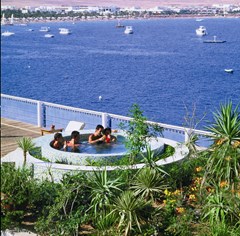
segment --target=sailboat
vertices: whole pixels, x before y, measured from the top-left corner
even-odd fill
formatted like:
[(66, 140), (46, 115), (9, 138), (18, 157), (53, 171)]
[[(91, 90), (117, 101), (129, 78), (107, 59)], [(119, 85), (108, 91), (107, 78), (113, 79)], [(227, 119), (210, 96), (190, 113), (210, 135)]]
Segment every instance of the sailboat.
[(3, 13), (1, 21), (1, 25), (5, 25), (6, 23), (5, 14)]
[(9, 24), (10, 25), (14, 25), (14, 18), (12, 13), (11, 18)]
[(116, 26), (116, 28), (123, 28), (125, 26), (121, 24), (119, 20), (118, 21), (118, 22)]
[(3, 15), (1, 21), (1, 25), (12, 25), (10, 26), (14, 25), (14, 18), (12, 13), (10, 20), (8, 21), (10, 22), (6, 22), (5, 14), (3, 12)]

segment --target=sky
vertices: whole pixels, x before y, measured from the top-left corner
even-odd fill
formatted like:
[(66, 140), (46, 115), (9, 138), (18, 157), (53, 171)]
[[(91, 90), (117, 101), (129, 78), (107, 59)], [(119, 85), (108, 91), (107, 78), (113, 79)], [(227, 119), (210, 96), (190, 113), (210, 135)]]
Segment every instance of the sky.
[(30, 6), (58, 6), (62, 5), (75, 6), (108, 6), (131, 7), (135, 6), (143, 8), (149, 8), (159, 6), (173, 5), (182, 6), (189, 6), (204, 5), (204, 6), (216, 4), (236, 4), (236, 5), (240, 3), (239, 0), (200, 0), (202, 1), (196, 0), (126, 0), (71, 0), (18, 0), (1, 0), (1, 4), (6, 6), (7, 5), (19, 7)]

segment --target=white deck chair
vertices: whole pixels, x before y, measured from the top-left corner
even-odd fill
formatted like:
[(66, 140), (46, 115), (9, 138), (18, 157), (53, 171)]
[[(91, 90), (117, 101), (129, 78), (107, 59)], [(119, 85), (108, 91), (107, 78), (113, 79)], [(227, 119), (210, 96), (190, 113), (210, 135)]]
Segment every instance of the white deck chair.
[(76, 131), (81, 130), (85, 127), (85, 123), (83, 122), (73, 121), (69, 121), (69, 122), (66, 128), (65, 129), (66, 132), (70, 132), (76, 130)]

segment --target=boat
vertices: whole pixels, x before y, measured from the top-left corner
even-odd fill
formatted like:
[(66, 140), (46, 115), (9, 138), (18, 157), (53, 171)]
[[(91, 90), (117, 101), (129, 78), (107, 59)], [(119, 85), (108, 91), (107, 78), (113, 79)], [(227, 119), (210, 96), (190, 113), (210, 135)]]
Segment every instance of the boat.
[(44, 32), (49, 32), (50, 30), (50, 28), (48, 27), (41, 27), (39, 31)]
[(14, 17), (12, 13), (9, 25), (14, 25)]
[(6, 31), (1, 34), (1, 35), (6, 37), (11, 36), (15, 34), (14, 32)]
[(203, 19), (196, 19), (197, 22), (199, 22), (203, 21)]
[(116, 28), (123, 28), (125, 26), (121, 24), (119, 20), (116, 26)]
[(13, 26), (14, 24), (14, 17), (12, 13), (10, 20), (8, 21), (10, 22), (6, 21), (6, 20), (4, 12), (1, 19), (1, 25), (6, 25)]
[(60, 32), (58, 33), (65, 35), (71, 34), (71, 31), (69, 29), (65, 28), (59, 28)]
[(198, 26), (200, 27), (196, 29), (196, 34), (199, 36), (203, 36), (207, 35), (207, 32), (205, 27), (203, 26)]
[(47, 38), (53, 38), (55, 36), (52, 34), (45, 34), (44, 37)]
[(229, 73), (233, 73), (234, 70), (232, 69), (225, 69), (225, 72)]
[(1, 25), (6, 25), (6, 23), (5, 14), (3, 13), (1, 20)]
[(26, 30), (28, 31), (34, 31), (34, 30), (30, 28), (28, 29)]
[(223, 40), (219, 40), (215, 39), (218, 37), (214, 36), (213, 35), (213, 40), (205, 40), (202, 42), (207, 43), (224, 43), (227, 41)]
[(133, 30), (132, 26), (126, 26), (126, 28), (124, 32), (126, 34), (133, 34)]

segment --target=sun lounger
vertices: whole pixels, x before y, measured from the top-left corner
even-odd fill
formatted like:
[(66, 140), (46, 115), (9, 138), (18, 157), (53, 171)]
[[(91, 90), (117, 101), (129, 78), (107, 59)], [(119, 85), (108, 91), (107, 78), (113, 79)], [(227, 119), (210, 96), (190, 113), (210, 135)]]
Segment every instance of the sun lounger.
[(81, 130), (85, 127), (85, 123), (83, 122), (74, 121), (70, 121), (65, 129), (66, 132), (71, 132), (75, 130), (77, 130), (75, 131)]

